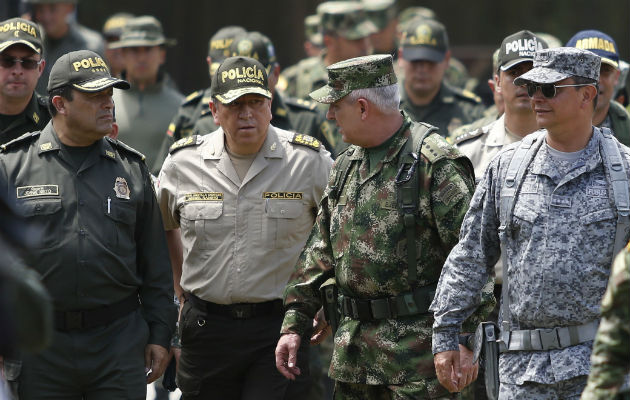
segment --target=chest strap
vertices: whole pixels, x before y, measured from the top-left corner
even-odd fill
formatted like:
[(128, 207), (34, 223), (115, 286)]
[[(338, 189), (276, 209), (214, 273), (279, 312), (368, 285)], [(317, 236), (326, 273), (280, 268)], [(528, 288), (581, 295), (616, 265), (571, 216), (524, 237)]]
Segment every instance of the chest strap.
[(437, 284), (433, 284), (427, 286), (416, 288), (411, 292), (407, 292), (396, 296), (374, 299), (361, 299), (340, 295), (341, 315), (352, 319), (364, 321), (370, 321), (395, 318), (427, 313), (434, 296)]
[(598, 328), (599, 320), (594, 320), (583, 325), (551, 328), (547, 329), (543, 328), (528, 330), (515, 330), (509, 332), (509, 348), (500, 350), (503, 352), (508, 351), (544, 351), (565, 348), (594, 340)]

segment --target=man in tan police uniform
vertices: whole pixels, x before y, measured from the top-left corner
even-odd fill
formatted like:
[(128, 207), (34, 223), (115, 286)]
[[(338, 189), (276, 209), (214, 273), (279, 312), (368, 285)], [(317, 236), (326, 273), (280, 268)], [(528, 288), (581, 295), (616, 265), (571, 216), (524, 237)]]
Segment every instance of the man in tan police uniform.
[(230, 57), (222, 63), (213, 78), (211, 107), (215, 121), (221, 128), (209, 135), (184, 138), (173, 145), (159, 175), (158, 194), (174, 270), (175, 291), (183, 304), (180, 321), (182, 347), (177, 380), (185, 399), (219, 398), (224, 399), (282, 399), (288, 383), (272, 366), (274, 362), (274, 350), (283, 316), (282, 297), (285, 286), (312, 227), (332, 162), (329, 154), (317, 140), (308, 136), (275, 128), (271, 124), (271, 95), (264, 66), (255, 59), (244, 57)]

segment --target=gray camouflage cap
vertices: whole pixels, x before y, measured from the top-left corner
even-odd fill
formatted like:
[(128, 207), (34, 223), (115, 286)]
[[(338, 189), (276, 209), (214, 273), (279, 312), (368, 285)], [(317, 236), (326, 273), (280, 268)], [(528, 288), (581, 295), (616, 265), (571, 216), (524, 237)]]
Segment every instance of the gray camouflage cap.
[(365, 9), (361, 3), (357, 1), (331, 1), (320, 4), (317, 8), (317, 14), (320, 15), (321, 21), (320, 27), (323, 34), (332, 33), (349, 40), (354, 40), (364, 38), (377, 31), (376, 27), (368, 18)]
[(354, 58), (342, 61), (331, 65), (327, 67), (328, 73), (328, 84), (310, 93), (310, 97), (318, 102), (326, 104), (334, 103), (347, 95), (354, 90), (358, 89), (382, 87), (392, 85), (397, 83), (397, 78), (393, 68), (393, 60), (391, 55), (381, 54)]
[(593, 80), (596, 83), (599, 79), (599, 75), (601, 62), (601, 58), (597, 55), (590, 51), (571, 47), (560, 47), (540, 50), (535, 53), (532, 69), (514, 80), (514, 84), (519, 86), (524, 85), (529, 82), (542, 83), (554, 83), (570, 77), (581, 77)]

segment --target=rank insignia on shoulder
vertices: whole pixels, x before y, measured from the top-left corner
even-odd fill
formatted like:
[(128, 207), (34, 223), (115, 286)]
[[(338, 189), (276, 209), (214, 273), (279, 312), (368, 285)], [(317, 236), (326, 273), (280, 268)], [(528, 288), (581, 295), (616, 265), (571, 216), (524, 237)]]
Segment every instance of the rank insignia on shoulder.
[(292, 143), (305, 146), (317, 151), (319, 151), (322, 143), (318, 140), (308, 135), (297, 133), (295, 133), (293, 137), (290, 141)]
[(198, 90), (190, 94), (184, 99), (183, 104), (189, 103), (190, 102), (200, 97), (203, 93), (203, 91), (202, 90)]
[(200, 144), (198, 138), (200, 137), (197, 135), (192, 135), (192, 136), (184, 138), (181, 139), (177, 141), (172, 145), (171, 146), (168, 153), (172, 154), (176, 151), (186, 147), (196, 146)]

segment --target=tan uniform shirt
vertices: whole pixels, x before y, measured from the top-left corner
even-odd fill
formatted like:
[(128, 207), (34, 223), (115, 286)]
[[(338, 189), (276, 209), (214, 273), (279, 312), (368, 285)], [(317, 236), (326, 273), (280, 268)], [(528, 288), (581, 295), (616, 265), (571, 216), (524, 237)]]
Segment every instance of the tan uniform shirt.
[(179, 149), (168, 156), (160, 173), (157, 193), (166, 231), (181, 227), (184, 259), (181, 282), (182, 288), (204, 300), (220, 304), (247, 302), (252, 303), (282, 298), (285, 286), (311, 230), (328, 177), (332, 162), (329, 152), (321, 146), (318, 150), (292, 142), (293, 133), (270, 126), (264, 143), (241, 183), (224, 145), (224, 134), (221, 129), (202, 137), (197, 137), (197, 145)]

